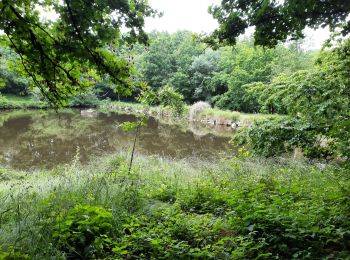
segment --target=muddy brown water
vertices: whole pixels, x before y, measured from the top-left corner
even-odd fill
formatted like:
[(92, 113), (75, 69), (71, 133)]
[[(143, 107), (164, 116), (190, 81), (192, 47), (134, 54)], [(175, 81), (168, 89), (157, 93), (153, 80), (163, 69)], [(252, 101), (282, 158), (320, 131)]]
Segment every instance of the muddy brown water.
[[(78, 110), (64, 110), (57, 113), (53, 111), (31, 110), (18, 110), (14, 111), (0, 111), (0, 165), (18, 169), (51, 168), (56, 165), (72, 163), (73, 159), (78, 157), (81, 162), (85, 163), (94, 157), (124, 151), (130, 151), (135, 134), (131, 132), (125, 132), (118, 126), (123, 122), (136, 120), (136, 116), (115, 113), (89, 112)], [(191, 126), (163, 124), (151, 117), (141, 130), (136, 147), (137, 154), (156, 155), (178, 159), (194, 157), (209, 160), (215, 160), (226, 153), (230, 153), (231, 147), (228, 142), (230, 133), (226, 136), (218, 135), (213, 131), (206, 131), (196, 126)]]

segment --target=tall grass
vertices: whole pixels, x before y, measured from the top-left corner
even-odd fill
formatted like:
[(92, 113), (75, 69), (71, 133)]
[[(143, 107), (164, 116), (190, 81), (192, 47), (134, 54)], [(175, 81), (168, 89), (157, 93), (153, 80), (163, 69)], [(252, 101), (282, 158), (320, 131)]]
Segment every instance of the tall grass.
[(241, 113), (234, 111), (222, 110), (215, 108), (208, 108), (199, 113), (199, 118), (205, 119), (209, 119), (214, 120), (220, 123), (221, 122), (223, 123), (224, 121), (235, 122), (239, 121)]
[(217, 108), (207, 108), (200, 112), (197, 117), (198, 120), (212, 120), (216, 122), (216, 124), (228, 124), (237, 123), (241, 126), (249, 126), (254, 124), (255, 122), (268, 120), (280, 117), (283, 117), (283, 115), (271, 114), (250, 114), (238, 112), (237, 111), (221, 110)]
[[(192, 121), (198, 121), (205, 120), (213, 122), (218, 125), (229, 125), (233, 123), (240, 123), (241, 126), (249, 126), (253, 124), (257, 121), (266, 120), (279, 117), (283, 117), (282, 115), (260, 114), (249, 114), (237, 112), (238, 111), (221, 110), (217, 108), (210, 108), (209, 104), (205, 102), (198, 102), (190, 106), (185, 106), (184, 113), (180, 119), (181, 123), (183, 123), (183, 119), (188, 119)], [(173, 112), (168, 108), (160, 106), (156, 106), (148, 107), (142, 104), (137, 103), (117, 102), (104, 102), (100, 103), (99, 108), (103, 111), (116, 111), (124, 113), (133, 114), (143, 114), (147, 113), (149, 115), (154, 116), (161, 120), (170, 120), (174, 122)], [(178, 120), (179, 118), (175, 119)]]
[[(162, 106), (148, 106), (140, 103), (126, 102), (113, 101), (110, 101), (106, 102), (101, 102), (98, 108), (102, 111), (115, 111), (119, 113), (135, 114), (136, 115), (141, 114), (145, 114), (159, 118), (171, 118), (172, 120), (176, 119), (174, 115), (174, 111), (171, 108)], [(188, 113), (188, 108), (186, 105), (184, 108), (184, 115), (185, 117)], [(176, 118), (179, 119), (183, 119), (181, 118)]]
[(124, 153), (91, 162), (89, 166), (81, 166), (75, 161), (70, 165), (47, 171), (22, 172), (9, 169), (0, 169), (0, 256), (36, 259), (69, 258), (101, 259), (142, 258), (187, 259), (191, 258), (236, 259), (307, 258), (312, 259), (349, 257), (349, 181), (347, 176), (334, 166), (284, 159), (266, 160), (255, 158), (246, 158), (245, 154), (213, 164), (198, 160), (188, 161), (175, 161), (154, 157), (136, 157), (133, 170), (128, 175), (128, 161)]
[(5, 95), (3, 95), (5, 96), (0, 95), (0, 109), (35, 109), (39, 108), (40, 109), (49, 107), (47, 103), (46, 102), (34, 100), (32, 97), (28, 96)]

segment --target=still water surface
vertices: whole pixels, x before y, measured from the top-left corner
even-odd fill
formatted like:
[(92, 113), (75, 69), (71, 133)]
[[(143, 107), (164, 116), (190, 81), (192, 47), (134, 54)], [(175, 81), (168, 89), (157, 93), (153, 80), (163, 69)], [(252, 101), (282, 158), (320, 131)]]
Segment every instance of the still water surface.
[[(126, 133), (117, 126), (126, 121), (133, 121), (137, 118), (132, 115), (125, 115), (114, 113), (85, 113), (79, 110), (65, 110), (60, 112), (35, 110), (31, 111), (18, 111), (0, 111), (0, 164), (19, 169), (44, 168), (51, 168), (56, 165), (69, 163), (78, 155), (82, 163), (86, 163), (90, 159), (95, 156), (114, 153), (120, 151), (129, 151), (133, 143), (134, 133)], [(158, 155), (175, 158), (200, 157), (204, 159), (213, 160), (223, 153), (227, 153), (230, 149), (229, 138), (206, 132), (192, 126), (180, 126), (163, 124), (151, 117), (146, 126), (141, 129), (140, 136), (137, 143), (136, 150), (138, 154)]]

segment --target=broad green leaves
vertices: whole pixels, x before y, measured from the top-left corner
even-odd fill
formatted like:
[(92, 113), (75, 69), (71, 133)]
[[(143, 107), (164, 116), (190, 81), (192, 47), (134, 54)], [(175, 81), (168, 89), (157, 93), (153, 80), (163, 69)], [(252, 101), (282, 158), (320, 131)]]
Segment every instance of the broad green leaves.
[[(135, 0), (112, 1), (108, 0), (89, 1), (81, 0), (75, 1), (69, 0), (59, 1), (49, 0), (45, 1), (8, 0), (0, 2), (0, 29), (4, 31), (8, 44), (20, 57), (24, 73), (30, 76), (35, 84), (53, 104), (57, 106), (65, 102), (68, 96), (89, 89), (100, 76), (105, 74), (109, 75), (113, 83), (119, 86), (118, 90), (123, 94), (128, 94), (130, 85), (129, 78), (131, 67), (125, 60), (118, 58), (115, 54), (115, 50), (118, 46), (121, 38), (120, 28), (126, 28), (129, 32), (124, 39), (127, 43), (132, 44), (136, 42), (147, 43), (147, 37), (142, 28), (144, 24), (144, 17), (154, 15), (154, 11), (148, 6), (147, 1)], [(39, 9), (50, 9), (55, 11), (58, 16), (57, 20), (42, 20)]]
[[(245, 40), (238, 43), (234, 48), (228, 47), (220, 49), (221, 55), (218, 72), (214, 74), (212, 81), (212, 87), (216, 92), (212, 100), (215, 105), (221, 108), (235, 110), (245, 112), (259, 112), (261, 106), (260, 97), (258, 92), (249, 91), (249, 86), (246, 84), (256, 84), (257, 81), (265, 84), (270, 82), (277, 74), (286, 73), (291, 74), (300, 69), (305, 69), (311, 67), (310, 62), (305, 59), (311, 55), (306, 52), (298, 52), (292, 48), (288, 48), (281, 46), (276, 47), (276, 49), (264, 49), (260, 47), (254, 47), (252, 41)], [(276, 110), (271, 110), (272, 113), (280, 112)], [(284, 61), (288, 58), (288, 62)]]
[[(290, 76), (282, 75), (274, 79), (271, 84), (260, 84), (250, 85), (250, 91), (259, 93), (261, 102), (265, 110), (272, 111), (281, 111), (286, 110), (290, 116), (289, 120), (285, 122), (268, 122), (260, 125), (255, 129), (249, 130), (248, 135), (254, 147), (257, 143), (262, 146), (264, 151), (273, 150), (278, 154), (282, 149), (276, 147), (286, 143), (284, 141), (292, 142), (293, 147), (302, 147), (309, 156), (325, 156), (333, 154), (346, 160), (349, 158), (350, 144), (350, 69), (350, 40), (348, 38), (340, 45), (330, 50), (323, 50), (319, 56), (315, 69), (306, 71), (300, 71)], [(288, 125), (289, 132), (282, 131), (284, 123)], [(280, 132), (270, 132), (274, 129), (280, 129)], [(269, 141), (263, 137), (271, 135)], [(329, 152), (323, 152), (327, 148)], [(298, 141), (294, 142), (296, 138)]]
[(239, 35), (243, 34), (248, 27), (255, 26), (254, 38), (255, 44), (270, 47), (274, 47), (281, 41), (285, 42), (290, 37), (293, 39), (299, 39), (304, 37), (303, 30), (306, 27), (316, 28), (329, 26), (333, 30), (339, 27), (343, 29), (342, 33), (345, 35), (349, 33), (350, 29), (349, 12), (350, 14), (350, 2), (342, 0), (328, 0), (324, 1), (310, 0), (306, 1), (292, 0), (287, 1), (267, 0), (263, 1), (257, 0), (245, 1), (247, 0), (222, 0), (220, 5), (211, 6), (209, 11), (218, 22), (219, 27), (207, 41), (212, 44), (221, 43), (235, 45)]

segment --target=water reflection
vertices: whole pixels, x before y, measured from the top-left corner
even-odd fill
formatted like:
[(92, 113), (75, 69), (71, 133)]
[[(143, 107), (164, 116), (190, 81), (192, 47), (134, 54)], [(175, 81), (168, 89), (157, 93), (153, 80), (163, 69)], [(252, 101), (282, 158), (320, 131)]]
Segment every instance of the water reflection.
[[(69, 163), (79, 151), (80, 160), (85, 163), (89, 157), (129, 149), (132, 143), (134, 135), (123, 131), (118, 127), (122, 122), (135, 120), (135, 116), (112, 113), (89, 113), (89, 111), (71, 110), (65, 110), (58, 113), (51, 111), (41, 111), (22, 111), (0, 112), (0, 164), (22, 169), (26, 169), (38, 167), (51, 167), (58, 164)], [(154, 154), (178, 158), (184, 158), (194, 156), (208, 159), (215, 158), (218, 154), (229, 150), (228, 138), (209, 134), (199, 134), (189, 128), (172, 125), (161, 124), (157, 120), (150, 118), (146, 127), (142, 128), (136, 151), (143, 154)]]

